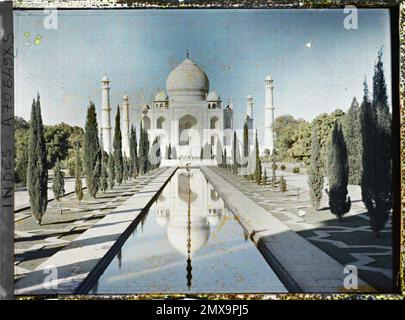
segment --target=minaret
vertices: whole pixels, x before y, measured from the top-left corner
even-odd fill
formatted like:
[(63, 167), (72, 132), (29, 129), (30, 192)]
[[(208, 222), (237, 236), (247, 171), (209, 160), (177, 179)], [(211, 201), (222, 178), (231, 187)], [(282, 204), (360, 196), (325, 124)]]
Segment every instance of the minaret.
[(251, 95), (248, 95), (246, 98), (246, 121), (248, 129), (248, 141), (249, 139), (248, 145), (252, 145), (254, 143), (253, 136), (253, 99)]
[(111, 118), (110, 114), (111, 110), (110, 104), (109, 91), (110, 90), (109, 81), (106, 75), (102, 79), (102, 121), (103, 143), (103, 148), (109, 155), (112, 151), (111, 144), (112, 140), (111, 133), (112, 128), (111, 125)]
[(273, 81), (272, 76), (268, 75), (265, 80), (265, 129), (264, 131), (265, 137), (264, 149), (269, 149), (271, 153), (273, 152), (274, 134), (272, 127), (274, 123), (274, 116), (273, 93)]
[(251, 95), (248, 95), (246, 99), (246, 108), (247, 106), (246, 112), (246, 116), (250, 118), (251, 119), (253, 119), (253, 99)]
[(123, 96), (122, 111), (122, 149), (124, 154), (128, 157), (130, 156), (129, 149), (129, 144), (130, 146), (129, 139), (130, 135), (130, 131), (129, 106), (128, 97), (129, 96), (125, 95)]

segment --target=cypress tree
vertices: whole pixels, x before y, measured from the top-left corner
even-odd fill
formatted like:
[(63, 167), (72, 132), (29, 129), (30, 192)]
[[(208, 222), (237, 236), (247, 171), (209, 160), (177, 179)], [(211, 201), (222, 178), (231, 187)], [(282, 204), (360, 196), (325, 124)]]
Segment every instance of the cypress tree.
[(83, 192), (81, 176), (81, 159), (79, 146), (78, 142), (76, 146), (75, 165), (75, 190), (76, 196), (80, 205), (80, 203), (83, 198)]
[(60, 214), (62, 214), (62, 210), (60, 202), (62, 197), (63, 197), (65, 192), (64, 185), (64, 172), (62, 172), (61, 167), (59, 160), (58, 158), (57, 160), (53, 170), (53, 179), (52, 188), (54, 195), (54, 197), (58, 204)]
[(111, 153), (108, 158), (108, 180), (109, 188), (112, 190), (114, 188), (115, 182), (115, 166), (114, 155), (115, 154)]
[(137, 150), (137, 145), (136, 130), (131, 125), (130, 138), (130, 176), (134, 178), (138, 175), (139, 166)]
[(83, 148), (84, 168), (86, 180), (87, 188), (91, 197), (95, 198), (99, 188), (99, 184), (101, 167), (101, 162), (100, 147), (98, 135), (98, 126), (97, 122), (95, 106), (91, 101), (87, 111), (87, 117), (85, 127), (84, 144)]
[(129, 178), (130, 173), (129, 166), (129, 159), (125, 156), (124, 155), (123, 162), (123, 181), (127, 181)]
[(102, 153), (101, 164), (100, 186), (100, 189), (104, 194), (107, 189), (108, 187), (108, 178), (109, 180), (108, 173), (108, 153), (103, 150), (100, 152)]
[(257, 132), (256, 130), (255, 143), (255, 166), (254, 179), (257, 184), (260, 184), (262, 173), (262, 167), (260, 158), (259, 153), (259, 148)]
[(310, 161), (310, 165), (308, 169), (308, 183), (310, 190), (310, 195), (312, 206), (314, 206), (317, 211), (319, 208), (322, 196), (323, 182), (324, 179), (323, 174), (323, 164), (321, 156), (321, 150), (320, 141), (318, 135), (318, 129), (315, 125), (312, 131), (311, 138)]
[(171, 158), (171, 144), (169, 144), (167, 154), (167, 159), (170, 160)]
[(204, 150), (202, 146), (201, 145), (200, 154), (200, 159), (203, 160), (204, 158)]
[(389, 110), (385, 79), (382, 60), (382, 50), (380, 50), (377, 62), (374, 69), (373, 84), (373, 99), (371, 104), (368, 97), (368, 90), (366, 81), (364, 87), (364, 95), (361, 110), (362, 133), (363, 145), (363, 170), (361, 186), (363, 201), (367, 209), (370, 220), (370, 224), (377, 238), (380, 232), (384, 227), (389, 218), (389, 214), (392, 208), (392, 181), (391, 134), (391, 115)]
[(30, 134), (29, 138), (28, 157), (27, 182), (27, 186), (29, 194), (31, 209), (37, 223), (37, 224), (41, 224), (43, 215), (45, 214), (47, 206), (47, 186), (48, 174), (47, 170), (46, 147), (44, 135), (44, 129), (42, 121), (41, 112), (40, 99), (38, 94), (36, 102), (35, 99), (32, 104), (31, 117), (29, 132)]
[(139, 174), (139, 164), (138, 149), (138, 144), (137, 140), (136, 129), (134, 128), (134, 147), (134, 169), (136, 174), (135, 177)]
[(145, 171), (146, 173), (149, 172), (151, 165), (149, 158), (149, 154), (150, 146), (149, 137), (146, 129), (144, 129), (144, 145), (145, 163)]
[(356, 98), (353, 98), (352, 104), (344, 118), (343, 124), (344, 124), (343, 128), (344, 138), (345, 138), (347, 151), (349, 172), (349, 184), (356, 185), (360, 185), (361, 181), (362, 171), (362, 142), (361, 129), (360, 108)]
[(268, 180), (266, 171), (264, 168), (263, 172), (262, 181), (261, 180), (262, 185), (266, 186), (267, 184), (267, 180)]
[(138, 155), (139, 153), (139, 172), (140, 174), (144, 174), (146, 173), (145, 169), (146, 167), (145, 163), (146, 159), (146, 155), (144, 154), (145, 148), (144, 135), (144, 131), (142, 126), (142, 122), (141, 120), (140, 127), (140, 133), (139, 146), (139, 150)]
[(157, 168), (159, 168), (161, 164), (162, 155), (161, 152), (160, 144), (158, 140), (156, 138), (157, 148), (156, 155), (158, 160), (157, 164)]
[(281, 176), (279, 181), (279, 185), (281, 192), (286, 192), (287, 190), (287, 185), (285, 180), (283, 176)]
[(347, 188), (348, 182), (348, 162), (346, 146), (341, 127), (336, 121), (332, 131), (330, 144), (328, 152), (328, 176), (329, 188), (328, 192), (329, 198), (329, 206), (332, 213), (336, 215), (341, 221), (343, 216), (343, 215), (349, 211), (351, 204), (350, 197), (347, 197), (348, 192)]
[(238, 160), (239, 160), (237, 155), (238, 151), (238, 143), (236, 133), (236, 131), (234, 131), (232, 149), (232, 172), (235, 174), (239, 173), (238, 172)]
[(248, 130), (248, 126), (246, 120), (245, 120), (243, 128), (243, 154), (245, 158), (249, 156), (249, 141)]
[(113, 146), (114, 150), (115, 170), (115, 175), (118, 185), (121, 185), (123, 178), (123, 165), (122, 144), (122, 136), (120, 126), (120, 110), (118, 105), (117, 107), (117, 111), (115, 119), (115, 126), (114, 137)]
[(101, 162), (100, 181), (100, 189), (104, 194), (108, 186), (108, 175), (107, 168), (108, 164), (107, 163), (108, 155), (103, 149), (103, 134), (101, 130), (100, 135), (100, 142)]
[(222, 164), (225, 169), (227, 168), (227, 152), (225, 147), (224, 151), (223, 164)]

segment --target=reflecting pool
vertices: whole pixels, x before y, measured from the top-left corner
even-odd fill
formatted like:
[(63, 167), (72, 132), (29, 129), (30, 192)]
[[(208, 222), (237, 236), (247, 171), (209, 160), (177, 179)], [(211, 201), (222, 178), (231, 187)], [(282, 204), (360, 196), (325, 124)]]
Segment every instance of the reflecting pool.
[(224, 202), (199, 169), (178, 169), (137, 227), (129, 237), (89, 293), (94, 294), (164, 293), (228, 293), (253, 292), (257, 293), (272, 292), (286, 292), (285, 288), (269, 266), (256, 247), (247, 236), (244, 230), (226, 206)]

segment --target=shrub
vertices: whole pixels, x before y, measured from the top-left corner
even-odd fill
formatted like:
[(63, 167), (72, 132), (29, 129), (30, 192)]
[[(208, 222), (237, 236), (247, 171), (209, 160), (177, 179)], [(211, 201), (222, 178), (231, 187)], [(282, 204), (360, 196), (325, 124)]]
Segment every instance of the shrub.
[(277, 170), (278, 169), (278, 165), (274, 163), (272, 165), (272, 170)]
[(281, 176), (279, 182), (279, 186), (281, 191), (283, 192), (287, 191), (287, 185), (285, 180), (283, 176)]
[(283, 163), (280, 168), (282, 171), (286, 170), (286, 167)]
[(300, 172), (300, 168), (296, 166), (296, 168), (295, 166), (292, 170), (292, 172), (297, 174), (298, 173)]

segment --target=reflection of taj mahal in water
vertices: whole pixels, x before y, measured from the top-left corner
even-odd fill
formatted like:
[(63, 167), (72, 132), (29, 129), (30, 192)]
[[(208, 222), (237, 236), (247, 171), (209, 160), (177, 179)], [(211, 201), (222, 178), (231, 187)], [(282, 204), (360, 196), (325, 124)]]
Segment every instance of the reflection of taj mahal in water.
[[(176, 175), (170, 180), (169, 185), (162, 192), (153, 207), (156, 221), (158, 225), (167, 228), (167, 237), (171, 244), (178, 252), (187, 257), (188, 253), (188, 242), (190, 239), (190, 257), (207, 243), (211, 234), (215, 228), (220, 226), (222, 220), (226, 217), (233, 216), (225, 206), (223, 201), (213, 187), (209, 184), (201, 171), (197, 170), (192, 170), (188, 173), (186, 169), (178, 169)], [(189, 218), (188, 216), (189, 210), (191, 213)]]
[[(209, 80), (205, 72), (190, 59), (188, 52), (186, 58), (174, 69), (169, 74), (166, 81), (166, 91), (161, 91), (156, 94), (152, 104), (145, 103), (141, 111), (142, 126), (147, 129), (151, 141), (157, 138), (161, 147), (162, 155), (165, 159), (170, 144), (172, 159), (186, 158), (191, 159), (200, 157), (201, 148), (209, 148), (212, 155), (216, 155), (216, 147), (219, 141), (230, 156), (234, 128), (233, 117), (234, 107), (232, 101), (223, 107), (221, 98), (215, 91), (211, 90)], [(111, 111), (109, 95), (109, 79), (105, 76), (102, 81), (102, 129), (104, 150), (110, 154), (112, 148), (112, 140)], [(265, 148), (272, 150), (271, 122), (274, 117), (273, 96), (273, 80), (269, 75), (266, 80), (265, 127)], [(130, 124), (128, 96), (124, 95), (121, 107), (122, 111), (122, 149), (125, 154), (129, 156), (129, 136)], [(245, 120), (250, 130), (254, 129), (253, 120), (253, 97), (248, 94), (246, 102), (246, 111)], [(249, 138), (249, 144), (254, 145), (252, 134)]]

